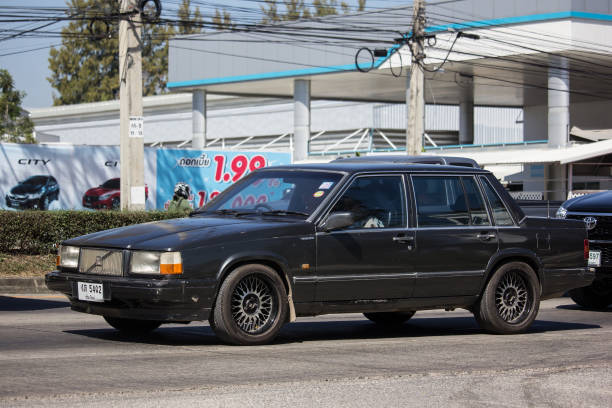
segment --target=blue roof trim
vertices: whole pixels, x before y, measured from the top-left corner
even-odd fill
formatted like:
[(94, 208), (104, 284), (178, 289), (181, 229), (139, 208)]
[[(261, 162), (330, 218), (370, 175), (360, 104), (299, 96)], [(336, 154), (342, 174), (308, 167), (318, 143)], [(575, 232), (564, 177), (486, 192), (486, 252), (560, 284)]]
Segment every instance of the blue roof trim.
[[(334, 66), (306, 68), (294, 70), (253, 74), (219, 78), (203, 79), (175, 82), (168, 82), (167, 87), (171, 89), (176, 88), (221, 84), (268, 79), (277, 79), (296, 76), (313, 75), (332, 73), (356, 71), (355, 64), (347, 64)], [(563, 19), (570, 18), (578, 18), (602, 21), (612, 21), (612, 15), (582, 12), (572, 11), (551, 13), (495, 19), (477, 21), (461, 23), (456, 23), (434, 26), (426, 28), (426, 32), (431, 33), (445, 31), (452, 29), (457, 30), (469, 28), (479, 28), (533, 22)], [(392, 50), (398, 48), (397, 44), (389, 49), (387, 57), (380, 58), (375, 61), (372, 68), (378, 68), (389, 58)], [(365, 69), (369, 68), (369, 64), (360, 64), (361, 68)]]
[(425, 31), (430, 33), (434, 32), (447, 31), (450, 29), (458, 30), (468, 28), (481, 28), (495, 26), (533, 22), (573, 18), (579, 18), (604, 21), (612, 21), (612, 15), (592, 13), (572, 11), (567, 11), (563, 12), (549, 13), (542, 14), (495, 19), (460, 23), (454, 23), (443, 25), (427, 27)]

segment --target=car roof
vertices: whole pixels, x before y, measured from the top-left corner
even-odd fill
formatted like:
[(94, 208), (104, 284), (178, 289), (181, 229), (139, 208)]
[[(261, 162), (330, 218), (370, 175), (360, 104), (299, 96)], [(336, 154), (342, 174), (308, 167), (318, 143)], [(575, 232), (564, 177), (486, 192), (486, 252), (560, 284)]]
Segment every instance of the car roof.
[(372, 162), (364, 161), (345, 161), (341, 160), (327, 163), (308, 163), (268, 167), (260, 170), (266, 171), (273, 170), (306, 170), (329, 171), (337, 171), (347, 173), (376, 172), (396, 172), (400, 171), (404, 172), (465, 173), (469, 173), (488, 174), (488, 171), (477, 168), (462, 166), (454, 166), (435, 164), (426, 164), (404, 163), (381, 161)]

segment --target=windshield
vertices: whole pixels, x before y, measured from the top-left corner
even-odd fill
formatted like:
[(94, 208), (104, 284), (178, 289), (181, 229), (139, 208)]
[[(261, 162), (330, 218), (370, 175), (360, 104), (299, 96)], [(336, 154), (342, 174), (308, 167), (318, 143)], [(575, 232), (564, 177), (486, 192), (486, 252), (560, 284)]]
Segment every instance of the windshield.
[(23, 184), (32, 185), (45, 185), (47, 181), (47, 177), (45, 176), (33, 176), (23, 181)]
[(120, 179), (116, 178), (115, 179), (111, 179), (102, 184), (101, 187), (107, 189), (120, 189)]
[(254, 213), (310, 216), (341, 179), (342, 175), (337, 173), (310, 171), (300, 171), (280, 170), (278, 171), (266, 171), (256, 172), (236, 184), (201, 209), (200, 211), (232, 214), (247, 213)]

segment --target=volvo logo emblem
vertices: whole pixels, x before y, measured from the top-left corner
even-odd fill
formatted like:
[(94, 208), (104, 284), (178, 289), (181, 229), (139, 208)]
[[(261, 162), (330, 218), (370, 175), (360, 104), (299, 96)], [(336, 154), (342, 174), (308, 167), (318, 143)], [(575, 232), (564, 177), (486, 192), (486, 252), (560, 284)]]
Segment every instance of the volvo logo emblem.
[(589, 216), (584, 218), (584, 222), (587, 229), (588, 230), (592, 230), (596, 227), (597, 223), (597, 219), (594, 217)]

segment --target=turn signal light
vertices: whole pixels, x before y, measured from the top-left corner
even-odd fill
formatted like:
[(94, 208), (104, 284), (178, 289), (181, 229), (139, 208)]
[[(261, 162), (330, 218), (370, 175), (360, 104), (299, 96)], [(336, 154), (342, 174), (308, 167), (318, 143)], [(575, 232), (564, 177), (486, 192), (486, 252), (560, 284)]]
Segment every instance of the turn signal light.
[(170, 252), (168, 253), (162, 253), (160, 260), (160, 274), (172, 275), (175, 274), (183, 274), (182, 262), (182, 258), (180, 252)]
[(61, 262), (61, 258), (60, 255), (57, 255), (56, 258), (56, 266), (59, 267)]
[(584, 259), (587, 260), (589, 259), (589, 252), (590, 250), (589, 245), (589, 241), (590, 240), (586, 239), (584, 241)]

